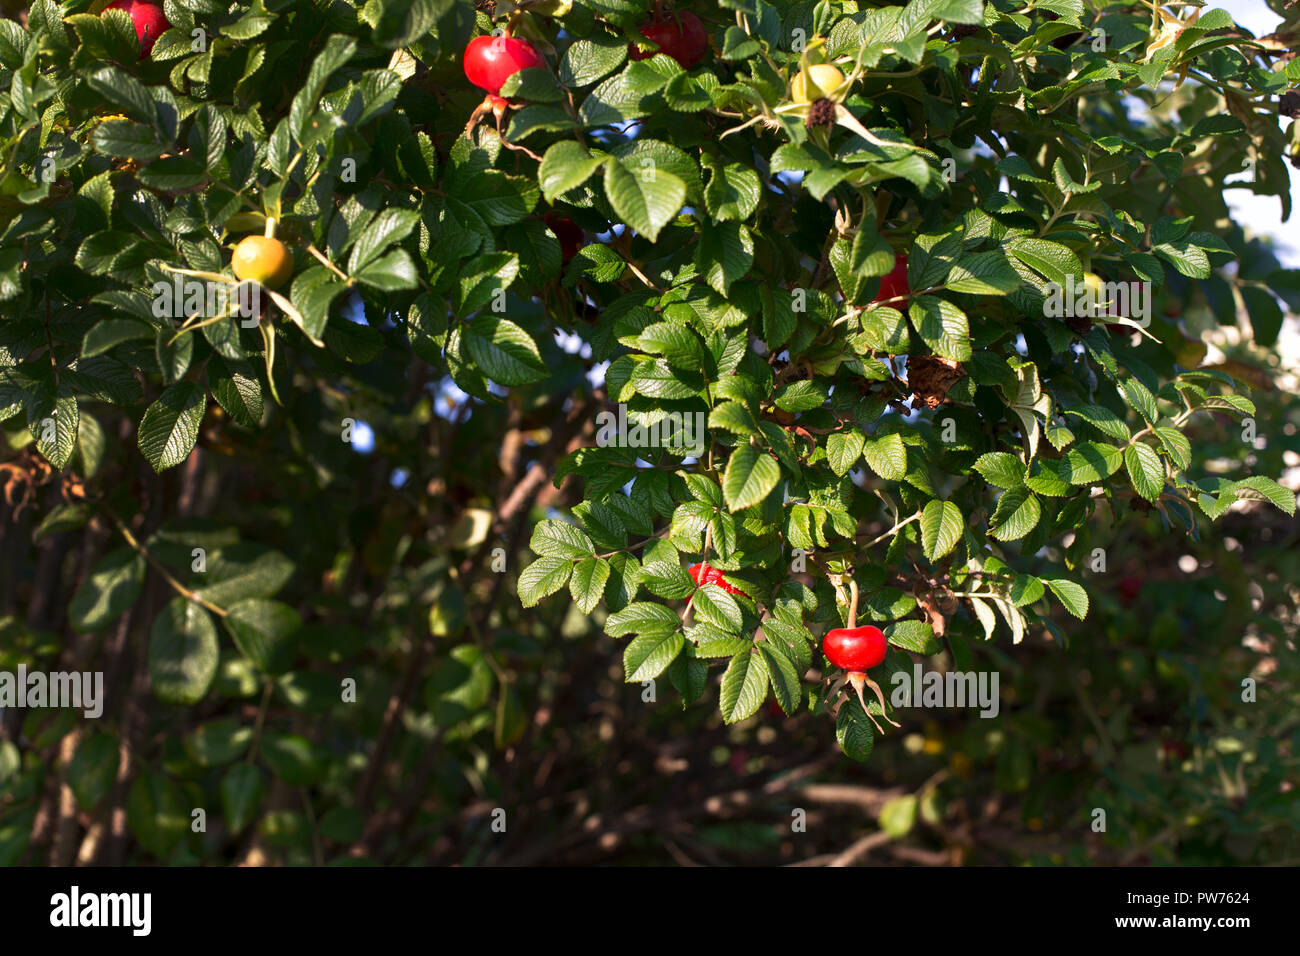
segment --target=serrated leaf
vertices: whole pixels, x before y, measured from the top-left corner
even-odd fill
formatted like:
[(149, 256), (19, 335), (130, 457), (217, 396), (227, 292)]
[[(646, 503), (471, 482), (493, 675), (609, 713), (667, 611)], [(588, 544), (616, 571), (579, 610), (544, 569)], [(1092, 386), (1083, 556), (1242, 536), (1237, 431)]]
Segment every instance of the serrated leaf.
[(857, 700), (847, 698), (840, 707), (836, 717), (836, 739), (841, 751), (854, 760), (865, 761), (870, 755), (873, 748), (875, 728)]
[(261, 671), (268, 674), (280, 674), (288, 670), (293, 664), (293, 647), (290, 642), (302, 625), (302, 618), (295, 609), (282, 602), (258, 598), (238, 602), (230, 606), (227, 614), (222, 620), (242, 654)]
[(550, 372), (531, 336), (522, 328), (513, 322), (490, 313), (479, 313), (466, 328), (463, 337), (464, 347), (483, 373), (500, 385), (521, 386), (546, 379)]
[(610, 161), (605, 165), (604, 182), (605, 193), (617, 216), (632, 229), (654, 243), (664, 226), (678, 214), (686, 197), (686, 184), (673, 174), (658, 168), (629, 169), (624, 161)]
[(901, 481), (907, 475), (907, 458), (906, 447), (901, 436), (895, 433), (868, 438), (863, 442), (862, 456), (869, 468), (882, 479), (889, 481)]
[(736, 512), (755, 505), (775, 489), (780, 478), (780, 466), (766, 451), (755, 446), (746, 444), (736, 449), (728, 462), (722, 485), (723, 492), (729, 511)]
[(1024, 463), (1017, 457), (1005, 452), (991, 452), (983, 455), (974, 463), (974, 468), (991, 484), (1004, 489), (1011, 489), (1023, 485), (1026, 471)]
[(568, 581), (574, 565), (572, 561), (564, 558), (542, 556), (521, 570), (517, 584), (518, 595), (524, 607), (533, 607), (543, 598), (560, 590)]
[(926, 558), (932, 563), (937, 562), (951, 551), (960, 539), (964, 526), (964, 519), (956, 503), (935, 499), (928, 503), (923, 510), (920, 521), (923, 547)]
[(726, 724), (733, 724), (751, 717), (758, 709), (766, 698), (770, 677), (767, 665), (763, 656), (749, 649), (738, 654), (732, 659), (722, 677), (719, 698), (720, 711)]
[(633, 639), (624, 650), (624, 664), (625, 682), (631, 683), (652, 680), (664, 672), (678, 656), (685, 644), (685, 639), (681, 633), (676, 631), (667, 634), (657, 633), (643, 634)]
[(605, 627), (606, 634), (616, 638), (632, 634), (642, 635), (670, 633), (679, 629), (681, 622), (678, 616), (668, 608), (662, 605), (649, 602), (635, 602), (606, 618)]
[(1123, 462), (1123, 452), (1115, 446), (1096, 442), (1086, 442), (1075, 446), (1060, 460), (1059, 469), (1060, 477), (1076, 485), (1096, 484), (1115, 473)]
[(1047, 585), (1066, 609), (1077, 618), (1084, 619), (1089, 611), (1089, 601), (1086, 590), (1076, 583), (1065, 579), (1049, 579), (1043, 578), (1043, 583)]
[(610, 566), (607, 559), (591, 556), (579, 561), (574, 567), (569, 583), (570, 593), (578, 609), (585, 614), (589, 614), (600, 601), (610, 574)]
[(200, 425), (206, 406), (206, 397), (203, 388), (193, 382), (183, 381), (169, 387), (146, 411), (141, 421), (138, 436), (139, 448), (157, 473), (181, 463), (188, 457), (196, 442)]
[(836, 476), (842, 476), (848, 473), (860, 459), (865, 441), (865, 437), (861, 431), (855, 427), (828, 435), (826, 442), (827, 460)]
[(1164, 465), (1154, 448), (1139, 441), (1127, 447), (1124, 452), (1124, 461), (1134, 489), (1144, 498), (1149, 501), (1155, 501), (1160, 495), (1164, 485), (1165, 477)]
[(1041, 506), (1039, 501), (1027, 488), (1019, 487), (1004, 492), (990, 521), (990, 533), (1001, 542), (1018, 540), (1030, 532), (1039, 522), (1041, 515)]
[(124, 547), (111, 552), (94, 565), (86, 579), (72, 597), (68, 610), (69, 622), (77, 631), (92, 632), (105, 628), (134, 605), (142, 589), (145, 572), (145, 561), (132, 548)]
[(184, 598), (176, 598), (169, 602), (155, 618), (151, 632), (148, 655), (148, 666), (152, 690), (156, 697), (169, 703), (191, 706), (204, 698), (216, 675), (219, 655), (217, 632), (209, 613), (199, 605)]

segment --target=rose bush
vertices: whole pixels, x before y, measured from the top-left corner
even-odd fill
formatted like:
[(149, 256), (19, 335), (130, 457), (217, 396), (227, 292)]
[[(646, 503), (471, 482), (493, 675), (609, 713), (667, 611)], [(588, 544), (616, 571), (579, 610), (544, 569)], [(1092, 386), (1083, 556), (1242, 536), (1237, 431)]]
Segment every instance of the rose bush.
[[(339, 2), (167, 0), (165, 29), (144, 58), (132, 16), (99, 3), (35, 1), (20, 20), (0, 20), (0, 401), (6, 431), (3, 665), (105, 671), (109, 698), (101, 723), (67, 710), (6, 710), (0, 749), (0, 859), (124, 860), (132, 846), (157, 859), (441, 859), (460, 814), (532, 791), (545, 815), (547, 763), (522, 765), (525, 750), (585, 766), (571, 727), (546, 725), (555, 710), (581, 720), (613, 639), (622, 645), (621, 677), (654, 701), (671, 686), (698, 729), (714, 703), (726, 726), (751, 719), (770, 698), (784, 714), (812, 711), (820, 737), (861, 760), (879, 745), (874, 718), (906, 715), (839, 692), (820, 646), (828, 628), (876, 625), (889, 641), (879, 683), (922, 659), (961, 670), (1081, 636), (1124, 521), (1198, 540), (1217, 520), (1264, 503), (1291, 517), (1295, 493), (1277, 483), (1284, 433), (1253, 404), (1279, 371), (1265, 362), (1300, 283), (1235, 222), (1223, 195), (1230, 178), (1287, 206), (1297, 123), (1279, 124), (1279, 99), (1300, 81), (1293, 10), (1274, 37), (1253, 37), (1218, 8), (1183, 18), (1139, 2), (914, 0), (904, 5), (746, 0), (670, 5), (637, 0), (468, 4), (442, 0)], [(276, 263), (284, 285), (237, 282), (230, 265), (236, 243), (271, 220), (291, 262)], [(1091, 289), (1086, 274), (1134, 292), (1126, 314), (1080, 315), (1061, 290)], [(493, 43), (530, 55), (473, 87), (462, 55)], [(1191, 319), (1213, 318), (1264, 351), (1210, 355)], [(663, 24), (699, 21), (708, 49), (675, 59)], [(1017, 782), (1037, 726), (989, 751)], [(597, 415), (621, 407), (629, 429), (598, 439)], [(658, 426), (701, 420), (699, 444)], [(696, 563), (727, 577), (696, 586)]]

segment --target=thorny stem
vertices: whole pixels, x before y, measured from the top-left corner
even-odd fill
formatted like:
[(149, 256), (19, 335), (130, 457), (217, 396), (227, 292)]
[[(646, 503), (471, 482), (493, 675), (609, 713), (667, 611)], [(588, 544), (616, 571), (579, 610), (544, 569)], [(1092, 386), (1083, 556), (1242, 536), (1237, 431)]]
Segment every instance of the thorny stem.
[(251, 764), (255, 761), (259, 748), (261, 734), (265, 721), (273, 688), (273, 682), (269, 679), (265, 681), (262, 698), (259, 705), (248, 754), (245, 762)]
[(308, 244), (306, 248), (308, 252), (329, 269), (341, 278), (347, 285), (351, 286), (355, 284), (355, 280), (347, 275), (338, 268), (312, 244)]
[(129, 546), (138, 552), (163, 578), (179, 595), (222, 617), (227, 616), (227, 611), (203, 598), (197, 593), (185, 587), (151, 554), (145, 545), (137, 540), (133, 534), (119, 518), (111, 511), (106, 511), (108, 515), (123, 536)]

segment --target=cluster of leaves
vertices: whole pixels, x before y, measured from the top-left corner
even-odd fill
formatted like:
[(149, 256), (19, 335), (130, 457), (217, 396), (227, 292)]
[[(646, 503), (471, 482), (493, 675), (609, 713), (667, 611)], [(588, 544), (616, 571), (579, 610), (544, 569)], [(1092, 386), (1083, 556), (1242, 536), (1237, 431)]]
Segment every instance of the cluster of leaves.
[[(1170, 312), (1135, 337), (1098, 324), (1082, 330), (1044, 315), (1050, 289), (1089, 272), (1153, 284), (1157, 306), (1200, 296), (1225, 324), (1248, 312), (1256, 341), (1270, 345), (1300, 282), (1251, 249), (1221, 199), (1225, 177), (1250, 165), (1254, 191), (1286, 199), (1288, 183), (1275, 101), (1300, 73), (1216, 10), (1172, 34), (1143, 6), (924, 0), (897, 6), (745, 0), (696, 5), (711, 34), (711, 55), (688, 72), (667, 55), (628, 59), (650, 8), (644, 0), (503, 4), (499, 21), (452, 0), (237, 4), (168, 0), (169, 29), (140, 63), (129, 18), (82, 3), (36, 0), (24, 25), (0, 19), (0, 407), (10, 450), (63, 472), (66, 503), (43, 518), (42, 535), (105, 531), (117, 541), (67, 596), (69, 629), (83, 638), (119, 624), (151, 583), (169, 594), (149, 623), (148, 681), (159, 700), (193, 707), (222, 686), (246, 697), (291, 672), (314, 647), (326, 661), (355, 652), (352, 630), (325, 641), (280, 594), (303, 555), (290, 534), (162, 524), (143, 489), (114, 480), (133, 445), (156, 473), (193, 460), (195, 446), (256, 461), (292, 455), (287, 476), (308, 492), (346, 470), (339, 419), (369, 409), (398, 423), (403, 468), (428, 483), (403, 375), (454, 382), (481, 421), (495, 405), (557, 429), (571, 396), (591, 420), (601, 405), (626, 405), (629, 419), (650, 426), (670, 412), (706, 416), (710, 441), (699, 459), (678, 448), (579, 447), (553, 469), (557, 485), (576, 475), (583, 492), (566, 517), (538, 523), (517, 591), (527, 607), (567, 586), (575, 607), (627, 642), (625, 679), (668, 677), (688, 703), (706, 692), (712, 661), (726, 661), (718, 699), (726, 722), (750, 717), (771, 693), (784, 712), (829, 705), (805, 675), (823, 667), (816, 633), (846, 618), (845, 581), (857, 582), (862, 618), (886, 626), (891, 670), (943, 649), (967, 663), (973, 640), (1051, 629), (1050, 596), (1079, 619), (1088, 595), (1043, 549), (1074, 534), (1065, 562), (1077, 568), (1088, 522), (1102, 502), (1130, 499), (1190, 533), (1241, 498), (1264, 498), (1291, 514), (1294, 497), (1266, 476), (1196, 474), (1185, 428), (1197, 413), (1255, 414), (1244, 383), (1224, 368), (1206, 368)], [(190, 307), (182, 318), (156, 315), (156, 290), (183, 270), (222, 274), (233, 239), (274, 217), (298, 261), (292, 284), (265, 306), (258, 329)], [(501, 92), (516, 104), (501, 127), (462, 130), (477, 101), (457, 59), (468, 38), (503, 24), (540, 46), (552, 68), (519, 72)], [(477, 641), (464, 647), (428, 699), (505, 744), (523, 733), (513, 690), (484, 712), (498, 674)], [(833, 128), (810, 128), (788, 104), (790, 79), (812, 60), (837, 60), (851, 80)], [(461, 635), (467, 596), (448, 587), (446, 554), (420, 554), (395, 616), (443, 592), (435, 635)], [(249, 747), (279, 779), (300, 787), (320, 782), (328, 765), (306, 737), (270, 732)], [(176, 823), (177, 794), (161, 767), (137, 778), (136, 819)], [(249, 759), (220, 783), (232, 822), (252, 820), (262, 778)], [(837, 739), (853, 757), (870, 753), (873, 728), (856, 703), (838, 708)], [(189, 758), (224, 765), (243, 754), (244, 728), (231, 722)], [(399, 574), (401, 528), (365, 541), (370, 570)], [(909, 254), (906, 301), (874, 301), (897, 253)], [(567, 262), (546, 213), (572, 218), (590, 240)], [(702, 557), (744, 594), (695, 587), (684, 567)], [(466, 497), (421, 512), (452, 528), (485, 485), (465, 480)], [(150, 844), (159, 857), (181, 836), (175, 827)], [(288, 682), (290, 704), (324, 695)], [(216, 620), (239, 654), (228, 661)]]

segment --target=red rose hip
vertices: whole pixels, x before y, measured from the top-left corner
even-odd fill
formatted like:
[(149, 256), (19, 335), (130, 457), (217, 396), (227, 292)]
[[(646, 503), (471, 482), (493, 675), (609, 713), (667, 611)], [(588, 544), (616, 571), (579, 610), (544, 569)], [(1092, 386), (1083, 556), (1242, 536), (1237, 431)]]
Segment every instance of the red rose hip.
[[(908, 263), (908, 258), (905, 254), (897, 257), (893, 269), (882, 278), (879, 292), (874, 301), (879, 302), (907, 297), (910, 293), (907, 277)], [(896, 306), (902, 303), (888, 303)]]
[(887, 651), (887, 639), (880, 629), (869, 625), (857, 626), (858, 591), (856, 581), (850, 579), (851, 597), (848, 616), (848, 627), (829, 630), (823, 640), (823, 652), (831, 665), (844, 671), (865, 713), (879, 732), (883, 732), (866, 705), (863, 693), (864, 686), (872, 689), (880, 703), (882, 714), (888, 722), (896, 727), (901, 726), (889, 717), (882, 690), (876, 682), (867, 676), (866, 671), (884, 661)]
[(698, 563), (689, 567), (688, 572), (699, 587), (708, 584), (715, 584), (730, 594), (749, 597), (746, 593), (728, 584), (724, 579), (724, 574), (721, 570), (702, 563)]
[(851, 672), (863, 672), (880, 664), (886, 656), (887, 644), (885, 636), (880, 629), (870, 625), (852, 628), (837, 628), (827, 632), (823, 642), (823, 650), (827, 658), (835, 667)]
[(464, 72), (469, 81), (490, 94), (497, 95), (507, 79), (522, 69), (545, 67), (546, 63), (541, 54), (527, 41), (513, 37), (483, 35), (473, 38), (466, 47), (464, 55)]
[(117, 0), (104, 9), (115, 9), (125, 11), (132, 19), (140, 46), (140, 60), (150, 55), (157, 39), (170, 25), (160, 4), (156, 4), (145, 0)]
[(657, 50), (640, 50), (634, 43), (629, 46), (629, 57), (634, 60), (648, 59), (661, 52), (676, 60), (684, 69), (690, 69), (702, 60), (708, 48), (707, 32), (701, 21), (691, 12), (683, 12), (675, 16), (669, 15), (640, 27), (640, 31), (643, 36), (657, 45)]
[(551, 213), (544, 217), (545, 222), (561, 245), (562, 263), (566, 265), (575, 256), (585, 243), (585, 231), (570, 218)]

